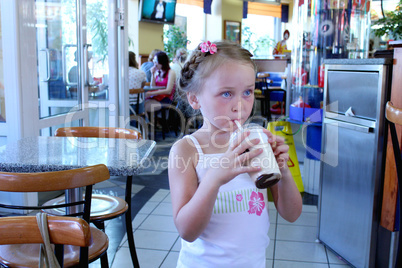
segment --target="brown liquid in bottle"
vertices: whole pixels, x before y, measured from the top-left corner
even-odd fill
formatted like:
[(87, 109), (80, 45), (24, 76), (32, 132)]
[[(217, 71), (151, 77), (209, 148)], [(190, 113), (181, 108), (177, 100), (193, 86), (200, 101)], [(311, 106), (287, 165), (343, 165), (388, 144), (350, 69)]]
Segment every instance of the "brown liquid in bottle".
[[(256, 187), (260, 189), (263, 189), (271, 187), (277, 183), (280, 179), (278, 175), (279, 174), (270, 173), (272, 174), (264, 174), (260, 176), (256, 179)], [(275, 176), (274, 177), (274, 178), (271, 177)]]

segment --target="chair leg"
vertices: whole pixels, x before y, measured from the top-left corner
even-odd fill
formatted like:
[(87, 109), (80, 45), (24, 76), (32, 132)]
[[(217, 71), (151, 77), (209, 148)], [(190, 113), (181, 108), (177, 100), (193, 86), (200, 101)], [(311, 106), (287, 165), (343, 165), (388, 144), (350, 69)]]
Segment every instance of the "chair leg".
[(166, 113), (167, 109), (162, 108), (161, 112), (162, 122), (162, 135), (164, 141), (165, 139), (165, 135), (167, 131), (167, 118)]
[(174, 116), (175, 128), (175, 135), (177, 138), (179, 130), (179, 126), (181, 122), (182, 118), (180, 118), (180, 117), (177, 113), (177, 111)]
[(146, 121), (146, 114), (144, 114), (144, 116), (139, 118), (138, 123), (139, 126), (138, 127), (142, 133), (142, 137), (148, 137), (148, 123)]
[(179, 126), (180, 118), (178, 115), (176, 110), (174, 109), (169, 109), (167, 119), (168, 125), (171, 125), (175, 133), (176, 138), (178, 135), (178, 130)]
[(265, 99), (260, 99), (261, 114), (263, 116), (267, 115), (266, 114), (265, 109)]
[[(109, 267), (107, 251), (101, 256), (100, 260), (101, 262), (101, 268), (107, 268)], [(99, 229), (105, 232), (105, 226), (104, 221), (93, 221), (92, 223)]]
[(125, 216), (126, 230), (128, 241), (130, 252), (131, 257), (134, 267), (135, 268), (140, 268), (139, 264), (134, 241), (132, 224), (131, 213), (131, 192), (132, 180), (132, 176), (127, 176), (126, 187), (126, 192), (125, 201), (129, 204), (129, 208), (126, 213)]
[(283, 100), (282, 104), (283, 106), (282, 105), (283, 109), (283, 115), (286, 115), (286, 91), (284, 91)]
[(153, 125), (154, 123), (153, 128), (153, 140), (156, 140), (156, 133), (157, 117), (157, 112), (154, 112), (152, 116), (153, 120)]
[(100, 260), (101, 264), (101, 268), (109, 268), (108, 258), (107, 251), (105, 251), (105, 253), (101, 256)]
[(156, 122), (155, 117), (155, 112), (150, 112), (149, 115), (149, 124), (147, 124), (149, 128), (147, 132), (148, 132), (148, 137), (150, 140), (154, 140), (155, 138), (155, 126)]
[(271, 117), (270, 104), (270, 98), (269, 94), (270, 94), (267, 90), (264, 101), (265, 103), (265, 114), (268, 121), (271, 121)]
[(105, 226), (104, 221), (93, 221), (92, 223), (99, 229), (103, 231), (104, 233), (105, 231)]
[[(398, 189), (399, 211), (399, 218), (401, 218), (402, 212), (402, 201), (401, 196), (402, 196), (401, 192), (402, 182), (402, 165), (401, 152), (398, 139), (396, 128), (394, 123), (393, 122), (389, 122), (390, 133), (391, 135), (392, 144), (396, 166), (396, 170), (398, 183)], [(398, 245), (395, 268), (396, 267), (401, 267), (402, 265), (402, 239), (400, 235), (398, 241)], [(399, 221), (399, 233), (401, 233), (402, 227), (402, 222), (400, 219)]]
[[(55, 245), (55, 255), (57, 259), (57, 260), (61, 267), (63, 267), (63, 260), (64, 254), (63, 256), (64, 249), (64, 245)], [(1, 264), (0, 267), (2, 267)], [(88, 264), (88, 261), (87, 262)]]

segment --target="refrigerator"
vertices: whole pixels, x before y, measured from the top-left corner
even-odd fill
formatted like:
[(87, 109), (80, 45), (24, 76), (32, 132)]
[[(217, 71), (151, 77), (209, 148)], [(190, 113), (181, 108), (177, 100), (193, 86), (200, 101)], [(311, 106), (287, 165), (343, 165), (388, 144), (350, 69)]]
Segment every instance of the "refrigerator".
[(351, 60), (347, 59), (339, 60), (325, 60), (324, 110), (323, 115), (322, 140), (322, 153), (320, 167), (320, 174), (318, 239), (334, 252), (354, 267), (386, 267), (378, 263), (377, 255), (382, 254), (381, 249), (388, 255), (389, 249), (378, 247), (383, 242), (378, 242), (383, 179), (385, 159), (384, 144), (386, 135), (385, 122), (385, 103), (389, 99), (392, 59), (369, 59)]

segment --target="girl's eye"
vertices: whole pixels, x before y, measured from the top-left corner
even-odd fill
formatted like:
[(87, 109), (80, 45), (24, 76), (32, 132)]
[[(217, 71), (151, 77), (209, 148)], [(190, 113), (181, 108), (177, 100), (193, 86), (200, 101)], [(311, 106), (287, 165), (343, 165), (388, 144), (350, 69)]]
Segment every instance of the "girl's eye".
[(226, 98), (230, 97), (231, 95), (231, 93), (229, 92), (226, 92), (222, 93), (222, 96)]
[(246, 90), (244, 93), (245, 96), (249, 96), (252, 95), (252, 90)]

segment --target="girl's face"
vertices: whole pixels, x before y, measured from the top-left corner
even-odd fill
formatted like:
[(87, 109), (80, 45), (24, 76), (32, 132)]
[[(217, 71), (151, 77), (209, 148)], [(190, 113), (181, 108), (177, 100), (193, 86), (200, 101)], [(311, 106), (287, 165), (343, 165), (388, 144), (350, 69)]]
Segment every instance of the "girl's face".
[(228, 131), (232, 131), (237, 128), (234, 121), (237, 120), (242, 124), (247, 120), (251, 113), (254, 102), (255, 74), (253, 67), (251, 65), (239, 64), (235, 62), (228, 62), (217, 69), (207, 78), (197, 97), (203, 117), (211, 123), (211, 127), (221, 130)]
[(153, 61), (154, 65), (156, 68), (156, 69), (160, 70), (162, 67), (162, 65), (158, 63), (158, 61), (157, 56), (154, 56)]

